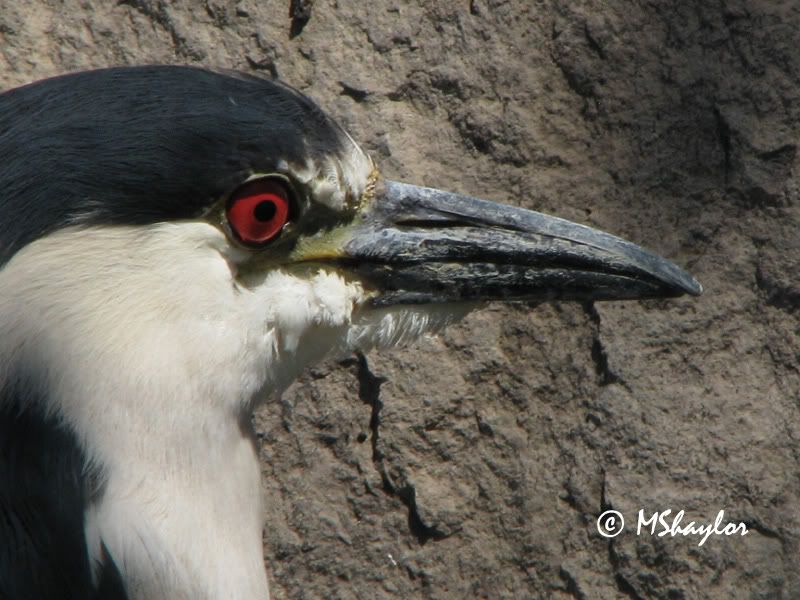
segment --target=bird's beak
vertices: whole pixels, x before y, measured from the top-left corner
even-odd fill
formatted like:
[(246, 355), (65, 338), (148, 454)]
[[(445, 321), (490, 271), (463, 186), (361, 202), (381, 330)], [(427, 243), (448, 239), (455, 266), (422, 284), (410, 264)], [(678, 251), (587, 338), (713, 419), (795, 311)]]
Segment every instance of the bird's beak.
[(703, 288), (694, 278), (671, 262), (620, 238), (588, 227), (536, 212), (439, 190), (386, 180), (341, 242), (339, 257), (374, 291), (373, 303), (378, 306), (463, 301), (506, 300), (614, 300), (699, 295)]

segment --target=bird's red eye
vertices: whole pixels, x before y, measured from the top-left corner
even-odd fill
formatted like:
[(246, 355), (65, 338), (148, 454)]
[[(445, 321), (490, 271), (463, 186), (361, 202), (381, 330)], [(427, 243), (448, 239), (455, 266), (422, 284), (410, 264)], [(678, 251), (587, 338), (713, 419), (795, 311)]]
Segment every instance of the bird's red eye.
[(286, 183), (278, 179), (261, 179), (244, 184), (234, 192), (228, 201), (226, 211), (227, 220), (234, 235), (243, 243), (254, 245), (263, 244), (277, 237), (290, 218), (291, 199)]

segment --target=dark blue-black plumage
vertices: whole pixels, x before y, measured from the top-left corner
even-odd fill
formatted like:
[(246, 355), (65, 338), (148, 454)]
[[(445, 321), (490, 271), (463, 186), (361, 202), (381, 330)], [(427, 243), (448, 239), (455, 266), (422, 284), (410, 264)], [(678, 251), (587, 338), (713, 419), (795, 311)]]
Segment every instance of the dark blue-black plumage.
[(345, 151), (346, 139), (340, 128), (305, 96), (277, 82), (245, 74), (216, 72), (194, 67), (148, 66), (117, 68), (77, 73), (41, 81), (0, 94), (0, 265), (9, 259), (17, 250), (37, 238), (68, 224), (142, 224), (195, 217), (252, 172), (272, 172), (280, 160), (302, 165), (309, 159)]
[(0, 598), (17, 600), (82, 599), (123, 600), (126, 596), (116, 565), (111, 557), (105, 555), (97, 566), (99, 575), (95, 584), (91, 575), (92, 568), (84, 536), (85, 508), (102, 495), (102, 470), (90, 466), (74, 435), (53, 415), (44, 415), (41, 400), (30, 385), (22, 380), (4, 388), (0, 418)]

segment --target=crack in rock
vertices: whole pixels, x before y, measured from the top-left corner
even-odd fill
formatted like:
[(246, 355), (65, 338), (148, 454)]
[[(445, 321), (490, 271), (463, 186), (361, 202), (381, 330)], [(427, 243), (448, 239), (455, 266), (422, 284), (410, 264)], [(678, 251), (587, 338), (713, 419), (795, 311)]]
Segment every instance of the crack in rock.
[(289, 16), (291, 20), (290, 31), (290, 40), (300, 35), (312, 16), (313, 0), (290, 0)]
[(601, 319), (600, 315), (593, 303), (588, 303), (585, 310), (588, 315), (593, 326), (592, 331), (592, 339), (591, 356), (595, 366), (595, 370), (598, 377), (600, 386), (605, 386), (616, 383), (624, 383), (617, 373), (612, 370), (609, 364), (607, 353), (601, 339), (600, 323)]
[(621, 561), (615, 549), (614, 541), (610, 538), (608, 545), (608, 549), (609, 561), (616, 586), (619, 592), (625, 596), (634, 600), (644, 600), (644, 597), (639, 594), (635, 588), (621, 572)]
[[(622, 572), (621, 559), (615, 548), (615, 542), (616, 538), (608, 538), (608, 559), (617, 589), (623, 595), (634, 600), (644, 600), (630, 581), (625, 576)], [(613, 507), (607, 497), (607, 482), (606, 475), (604, 472), (600, 498), (601, 512), (614, 508)]]
[(559, 576), (565, 584), (565, 592), (572, 597), (576, 598), (578, 600), (586, 600), (586, 596), (580, 588), (576, 577), (572, 575), (569, 571), (562, 566), (559, 572)]
[(355, 364), (357, 377), (359, 384), (359, 398), (371, 408), (370, 425), (370, 437), (373, 464), (381, 479), (383, 491), (389, 495), (397, 498), (408, 508), (408, 522), (409, 530), (421, 546), (431, 540), (438, 541), (450, 536), (433, 525), (428, 525), (423, 521), (417, 504), (415, 487), (406, 481), (403, 485), (398, 485), (389, 474), (384, 461), (385, 457), (379, 446), (382, 402), (380, 398), (380, 387), (388, 379), (373, 374), (370, 369), (366, 357), (359, 352), (354, 360), (345, 361), (342, 363), (349, 366)]

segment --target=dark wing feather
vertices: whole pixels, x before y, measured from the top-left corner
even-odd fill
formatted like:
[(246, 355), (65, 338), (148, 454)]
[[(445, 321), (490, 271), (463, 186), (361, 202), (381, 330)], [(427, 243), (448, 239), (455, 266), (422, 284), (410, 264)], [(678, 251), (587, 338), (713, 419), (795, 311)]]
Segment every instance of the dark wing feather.
[(123, 584), (113, 560), (106, 551), (97, 588), (93, 585), (90, 564), (84, 532), (85, 508), (99, 493), (100, 473), (86, 469), (86, 458), (74, 434), (54, 417), (45, 417), (38, 408), (41, 403), (14, 390), (0, 401), (0, 598), (17, 600), (84, 599), (122, 599), (126, 597)]

